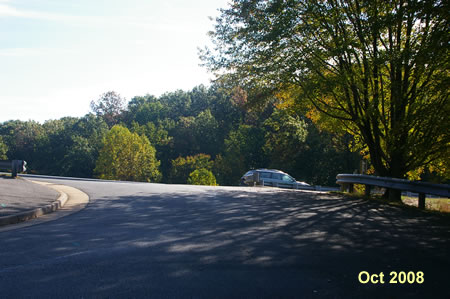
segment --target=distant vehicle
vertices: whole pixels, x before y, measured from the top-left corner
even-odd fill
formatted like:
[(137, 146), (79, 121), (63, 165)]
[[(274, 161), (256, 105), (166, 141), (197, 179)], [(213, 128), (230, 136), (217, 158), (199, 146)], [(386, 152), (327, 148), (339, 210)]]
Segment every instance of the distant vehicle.
[(251, 170), (244, 174), (241, 179), (241, 185), (252, 186), (257, 185), (278, 187), (285, 188), (302, 189), (306, 189), (313, 190), (314, 187), (304, 182), (297, 181), (290, 175), (279, 170), (269, 169), (258, 169), (254, 170)]

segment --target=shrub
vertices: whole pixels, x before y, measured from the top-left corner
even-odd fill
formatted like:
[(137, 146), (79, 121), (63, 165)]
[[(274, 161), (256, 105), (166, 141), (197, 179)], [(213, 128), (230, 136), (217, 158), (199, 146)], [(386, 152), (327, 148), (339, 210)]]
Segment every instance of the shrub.
[(184, 184), (188, 181), (189, 176), (194, 170), (201, 169), (211, 170), (214, 162), (210, 160), (211, 156), (204, 154), (196, 154), (198, 155), (183, 157), (179, 157), (172, 161), (172, 167), (169, 174), (169, 183)]
[(206, 169), (202, 168), (200, 169), (194, 170), (194, 171), (190, 173), (187, 182), (192, 185), (207, 185), (216, 186), (216, 179), (213, 173)]

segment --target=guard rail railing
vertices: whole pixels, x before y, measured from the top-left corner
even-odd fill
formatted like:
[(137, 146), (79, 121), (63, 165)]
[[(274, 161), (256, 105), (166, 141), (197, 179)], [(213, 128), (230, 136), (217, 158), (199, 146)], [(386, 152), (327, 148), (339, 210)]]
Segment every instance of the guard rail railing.
[(4, 160), (0, 160), (0, 170), (9, 171), (11, 172), (12, 176), (12, 177), (16, 177), (18, 172), (25, 172), (26, 170), (26, 165), (27, 165), (26, 161), (22, 160), (14, 160), (10, 161)]
[(365, 185), (365, 195), (370, 195), (372, 187), (376, 186), (389, 189), (414, 192), (419, 194), (418, 203), (419, 208), (424, 209), (426, 196), (427, 194), (440, 196), (448, 198), (450, 197), (450, 185), (446, 184), (435, 184), (417, 181), (412, 181), (404, 179), (393, 178), (356, 174), (338, 174), (336, 183), (341, 185), (341, 190), (350, 192), (354, 192), (354, 184), (358, 184)]

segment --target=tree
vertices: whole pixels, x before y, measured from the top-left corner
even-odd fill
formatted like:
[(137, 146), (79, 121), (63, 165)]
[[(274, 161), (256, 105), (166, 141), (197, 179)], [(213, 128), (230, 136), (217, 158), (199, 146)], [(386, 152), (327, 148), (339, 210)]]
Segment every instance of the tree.
[(156, 160), (154, 147), (152, 147), (147, 137), (132, 133), (126, 128), (119, 125), (114, 125), (104, 139), (102, 148), (97, 161), (95, 171), (101, 179), (107, 179), (123, 180), (138, 181), (158, 181), (160, 178), (160, 173), (158, 169), (160, 162)]
[[(64, 159), (65, 156), (68, 150), (72, 145), (73, 141), (74, 133), (73, 129), (78, 120), (77, 118), (67, 117), (59, 119), (46, 121), (42, 126), (42, 128), (45, 133), (39, 136), (39, 137), (36, 141), (36, 148), (34, 153), (32, 162), (33, 170), (39, 171), (39, 173), (54, 175), (63, 175), (63, 169), (67, 160)], [(69, 173), (64, 173), (64, 175), (69, 175)]]
[(298, 150), (299, 145), (305, 142), (307, 134), (307, 124), (297, 116), (292, 116), (285, 110), (275, 110), (271, 117), (264, 122), (266, 128), (264, 149), (272, 158), (272, 163), (285, 164), (282, 162), (287, 162), (286, 164), (290, 163)]
[(12, 160), (15, 159), (23, 160), (27, 161), (29, 170), (34, 169), (39, 157), (36, 155), (38, 147), (38, 143), (41, 138), (46, 135), (46, 133), (42, 125), (34, 121), (23, 121), (16, 120), (12, 121), (8, 121), (0, 124), (0, 133), (3, 137), (3, 141), (8, 150), (8, 158)]
[(240, 125), (236, 130), (231, 131), (225, 142), (225, 150), (223, 156), (220, 155), (215, 164), (215, 174), (218, 179), (220, 184), (229, 185), (237, 185), (241, 176), (250, 169), (265, 167), (267, 167), (269, 163), (265, 154), (262, 148), (265, 142), (264, 131), (262, 128), (246, 125)]
[(178, 155), (185, 156), (190, 155), (194, 155), (198, 153), (206, 153), (213, 156), (221, 150), (221, 144), (217, 137), (219, 129), (219, 125), (209, 109), (201, 112), (196, 116), (180, 117), (175, 127), (170, 131), (174, 138), (174, 149)]
[(187, 183), (193, 185), (203, 185), (216, 186), (216, 180), (213, 173), (210, 171), (206, 169), (202, 168), (198, 169), (197, 169), (190, 173), (188, 178)]
[(158, 99), (151, 95), (147, 95), (143, 97), (134, 97), (128, 104), (128, 108), (126, 120), (127, 124), (132, 124), (132, 122), (136, 122), (141, 125), (145, 125), (149, 122), (155, 123), (167, 116), (168, 107), (163, 105)]
[(7, 153), (8, 149), (7, 145), (3, 142), (3, 139), (1, 135), (0, 138), (0, 160), (7, 160)]
[(81, 177), (87, 177), (89, 178), (93, 176), (93, 171), (95, 167), (96, 156), (97, 158), (95, 147), (90, 143), (88, 139), (77, 135), (73, 135), (72, 138), (72, 142), (71, 146), (67, 149), (63, 159), (58, 173), (64, 176)]
[(113, 91), (109, 91), (101, 95), (97, 101), (91, 101), (91, 110), (98, 116), (103, 118), (110, 128), (115, 125), (119, 123), (122, 114), (125, 109), (125, 99), (123, 98), (117, 93)]
[(187, 183), (189, 176), (192, 172), (196, 170), (201, 169), (211, 170), (213, 166), (213, 161), (209, 160), (212, 158), (208, 155), (204, 154), (199, 154), (192, 156), (188, 156), (184, 158), (180, 157), (172, 161), (172, 167), (169, 174), (169, 182), (174, 183), (183, 184)]
[(216, 49), (206, 49), (201, 55), (207, 66), (213, 71), (226, 73), (222, 78), (234, 81), (236, 85), (245, 87), (250, 94), (259, 99), (287, 89), (294, 89), (296, 101), (308, 100), (319, 111), (337, 120), (366, 147), (370, 155), (370, 160), (378, 175), (403, 178), (407, 172), (440, 160), (449, 160), (448, 154), (450, 145), (449, 124), (450, 107), (449, 98), (449, 34), (448, 2), (437, 0), (396, 0), (386, 1), (368, 0), (317, 1), (313, 0), (293, 1), (282, 1), (268, 0), (263, 1), (235, 0), (217, 19), (215, 30), (211, 35)]

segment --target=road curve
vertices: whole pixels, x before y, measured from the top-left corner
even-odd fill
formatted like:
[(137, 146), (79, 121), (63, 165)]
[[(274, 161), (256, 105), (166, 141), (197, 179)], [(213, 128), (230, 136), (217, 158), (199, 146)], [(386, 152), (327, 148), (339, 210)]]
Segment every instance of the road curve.
[[(363, 200), (343, 199), (327, 193), (256, 188), (211, 187), (43, 178), (32, 179), (75, 187), (89, 195), (90, 202), (86, 208), (77, 213), (49, 222), (15, 230), (0, 232), (0, 282), (1, 298), (276, 298), (366, 298), (388, 297), (431, 298), (450, 297), (447, 282), (450, 272), (450, 227), (449, 218), (412, 210), (406, 210)], [(391, 272), (424, 272), (424, 283), (389, 283)], [(373, 274), (385, 273), (384, 283), (376, 279), (363, 284), (358, 281), (358, 275), (363, 271)]]

